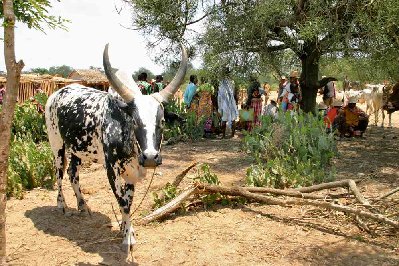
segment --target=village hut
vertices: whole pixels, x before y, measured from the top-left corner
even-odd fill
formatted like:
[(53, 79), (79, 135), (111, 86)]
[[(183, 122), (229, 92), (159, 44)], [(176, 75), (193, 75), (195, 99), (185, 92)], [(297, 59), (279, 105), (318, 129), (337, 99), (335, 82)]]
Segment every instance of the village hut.
[[(33, 74), (22, 74), (21, 76), (19, 88), (18, 93), (18, 102), (22, 103), (32, 98), (36, 93), (41, 92), (45, 93), (48, 96), (57, 90), (63, 87), (72, 83), (81, 83), (75, 80), (62, 78), (63, 77), (54, 76), (46, 74), (47, 75)], [(0, 75), (0, 85), (6, 86), (6, 77)]]
[(79, 83), (85, 86), (86, 86), (98, 89), (102, 91), (107, 91), (109, 86), (109, 82), (105, 74), (100, 71), (101, 70), (93, 69), (78, 69), (80, 70), (76, 70), (72, 71), (68, 77), (68, 78), (80, 81)]

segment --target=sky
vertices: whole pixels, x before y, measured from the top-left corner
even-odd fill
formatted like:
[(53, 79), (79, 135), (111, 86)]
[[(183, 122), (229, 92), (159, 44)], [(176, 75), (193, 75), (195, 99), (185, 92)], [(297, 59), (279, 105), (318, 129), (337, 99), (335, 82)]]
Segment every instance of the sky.
[[(155, 74), (160, 74), (163, 70), (163, 66), (155, 64), (146, 50), (145, 38), (138, 32), (124, 28), (131, 26), (131, 11), (126, 8), (119, 15), (114, 7), (122, 7), (121, 0), (63, 0), (60, 2), (52, 1), (53, 8), (49, 10), (49, 14), (64, 17), (72, 22), (67, 24), (68, 32), (60, 29), (53, 30), (45, 28), (45, 33), (29, 28), (19, 22), (15, 30), (16, 56), (17, 61), (21, 59), (26, 63), (23, 71), (38, 67), (48, 68), (52, 66), (66, 65), (76, 69), (87, 69), (91, 66), (102, 67), (102, 55), (105, 44), (110, 43), (109, 51), (111, 64), (131, 73), (143, 66)], [(0, 56), (0, 70), (5, 71), (4, 56)], [(0, 40), (0, 48), (2, 52), (4, 43)], [(1, 29), (1, 37), (3, 37), (3, 29)]]

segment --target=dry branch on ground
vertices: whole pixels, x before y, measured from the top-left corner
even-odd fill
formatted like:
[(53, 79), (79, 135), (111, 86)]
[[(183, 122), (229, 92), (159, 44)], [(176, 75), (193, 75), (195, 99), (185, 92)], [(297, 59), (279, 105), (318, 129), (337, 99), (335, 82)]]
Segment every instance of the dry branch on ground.
[[(317, 195), (312, 195), (307, 193), (321, 190), (340, 187), (349, 188), (357, 200), (362, 206), (369, 207), (370, 203), (365, 199), (358, 189), (354, 180), (349, 179), (330, 183), (326, 183), (294, 190), (284, 190), (268, 188), (256, 188), (240, 187), (236, 186), (230, 187), (200, 183), (194, 184), (186, 189), (177, 197), (167, 204), (159, 208), (152, 213), (141, 220), (141, 224), (146, 224), (160, 219), (173, 212), (181, 206), (183, 202), (193, 195), (213, 194), (218, 193), (222, 195), (243, 197), (249, 200), (272, 205), (278, 205), (286, 207), (294, 205), (303, 206), (313, 206), (321, 208), (339, 211), (343, 212), (353, 217), (361, 227), (368, 231), (370, 231), (365, 223), (361, 218), (364, 218), (389, 225), (399, 230), (399, 222), (391, 219), (381, 214), (373, 213), (355, 208), (334, 203), (327, 202), (324, 197)], [(297, 197), (298, 199), (289, 198), (285, 200), (263, 195), (257, 193), (267, 193), (277, 195), (282, 195), (290, 197)]]

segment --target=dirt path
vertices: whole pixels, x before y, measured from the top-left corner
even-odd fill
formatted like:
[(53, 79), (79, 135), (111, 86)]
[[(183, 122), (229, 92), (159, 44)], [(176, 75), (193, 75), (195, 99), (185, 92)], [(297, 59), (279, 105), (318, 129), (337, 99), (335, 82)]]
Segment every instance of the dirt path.
[[(134, 250), (135, 263), (139, 265), (329, 265), (399, 265), (399, 236), (388, 232), (384, 236), (372, 237), (358, 229), (349, 218), (341, 213), (305, 207), (286, 208), (275, 206), (253, 204), (236, 207), (219, 207), (179, 215), (163, 222), (144, 226), (135, 226), (138, 242)], [(11, 265), (123, 265), (123, 254), (112, 208), (117, 206), (108, 184), (104, 171), (100, 165), (91, 165), (80, 173), (82, 190), (93, 213), (92, 218), (79, 214), (76, 209), (76, 202), (69, 182), (65, 182), (65, 197), (69, 207), (65, 216), (56, 210), (56, 191), (37, 189), (26, 193), (23, 200), (10, 199), (7, 208), (7, 248)], [(367, 197), (376, 196), (399, 185), (398, 149), (399, 151), (399, 114), (394, 114), (394, 129), (371, 127), (364, 139), (339, 142), (340, 158), (335, 161), (339, 178), (367, 178), (360, 187)], [(166, 146), (163, 151), (164, 164), (158, 170), (150, 191), (154, 191), (170, 181), (194, 160), (208, 163), (224, 185), (243, 184), (246, 169), (250, 163), (249, 158), (240, 151), (240, 138), (226, 140), (210, 140)], [(133, 210), (143, 196), (149, 183), (148, 179), (138, 185)], [(135, 218), (149, 209), (153, 201), (150, 194), (135, 214)], [(399, 194), (392, 197), (392, 203), (399, 211)], [(194, 170), (189, 173), (185, 183), (195, 176)]]

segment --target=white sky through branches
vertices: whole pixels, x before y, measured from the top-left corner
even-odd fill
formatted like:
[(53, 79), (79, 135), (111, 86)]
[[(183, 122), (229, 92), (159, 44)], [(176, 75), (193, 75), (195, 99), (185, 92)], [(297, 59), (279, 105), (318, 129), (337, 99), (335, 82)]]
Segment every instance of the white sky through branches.
[[(19, 22), (15, 31), (16, 41), (16, 60), (24, 60), (25, 66), (24, 71), (38, 67), (48, 68), (52, 66), (68, 65), (76, 69), (86, 69), (91, 66), (102, 67), (102, 55), (105, 44), (110, 42), (110, 60), (113, 66), (122, 68), (131, 73), (144, 66), (155, 74), (162, 73), (163, 66), (157, 65), (151, 60), (151, 56), (146, 50), (144, 37), (139, 32), (127, 29), (121, 26), (130, 27), (131, 13), (126, 6), (119, 16), (115, 8), (122, 7), (121, 1), (117, 0), (64, 0), (60, 2), (52, 1), (53, 7), (48, 14), (64, 17), (72, 22), (67, 25), (69, 31), (45, 29), (45, 33), (29, 28)], [(0, 70), (5, 71), (4, 55), (0, 59)], [(3, 52), (3, 41), (0, 41), (0, 48)], [(3, 29), (1, 29), (1, 37), (3, 37)]]

